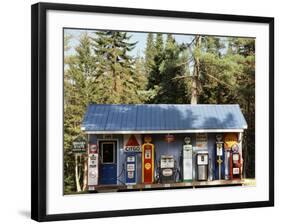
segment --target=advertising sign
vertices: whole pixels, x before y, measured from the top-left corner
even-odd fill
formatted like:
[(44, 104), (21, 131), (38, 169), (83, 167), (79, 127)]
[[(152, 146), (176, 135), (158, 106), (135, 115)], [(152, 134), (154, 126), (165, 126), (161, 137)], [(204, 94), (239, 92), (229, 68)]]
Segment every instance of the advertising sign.
[(72, 151), (75, 153), (85, 153), (86, 151), (86, 142), (84, 141), (76, 141), (72, 143)]
[(175, 136), (170, 134), (166, 134), (168, 135), (165, 135), (165, 141), (168, 143), (170, 143), (175, 141)]
[(225, 145), (225, 149), (231, 149), (231, 147), (235, 144), (237, 144), (238, 140), (238, 135), (235, 133), (227, 133), (226, 135), (225, 133), (224, 139)]
[(141, 152), (140, 135), (124, 135), (124, 151), (127, 152)]
[(197, 133), (196, 136), (196, 149), (199, 150), (207, 149), (208, 147), (208, 138), (207, 133)]

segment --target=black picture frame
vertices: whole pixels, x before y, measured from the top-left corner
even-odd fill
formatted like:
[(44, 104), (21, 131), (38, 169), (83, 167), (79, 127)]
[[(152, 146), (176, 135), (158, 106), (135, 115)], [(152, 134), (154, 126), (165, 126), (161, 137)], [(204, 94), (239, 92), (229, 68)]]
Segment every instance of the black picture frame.
[[(268, 17), (260, 17), (233, 15), (172, 11), (130, 8), (110, 7), (67, 4), (43, 3), (32, 4), (31, 23), (32, 28), (31, 33), (32, 38), (31, 51), (31, 59), (32, 63), (31, 68), (31, 97), (32, 95), (31, 116), (32, 137), (31, 174), (32, 178), (31, 183), (31, 218), (38, 221), (70, 220), (79, 219), (109, 217), (125, 216), (170, 213), (230, 209), (262, 207), (274, 206), (274, 18)], [(269, 106), (269, 144), (268, 148), (269, 152), (269, 201), (263, 201), (236, 203), (229, 203), (209, 205), (184, 206), (157, 208), (107, 211), (60, 214), (54, 214), (50, 215), (46, 214), (46, 153), (46, 146), (47, 142), (46, 137), (47, 120), (46, 89), (46, 38), (47, 34), (46, 27), (46, 14), (48, 10), (60, 10), (72, 12), (93, 12), (130, 15), (153, 16), (158, 17), (203, 19), (208, 20), (261, 23), (269, 25)]]

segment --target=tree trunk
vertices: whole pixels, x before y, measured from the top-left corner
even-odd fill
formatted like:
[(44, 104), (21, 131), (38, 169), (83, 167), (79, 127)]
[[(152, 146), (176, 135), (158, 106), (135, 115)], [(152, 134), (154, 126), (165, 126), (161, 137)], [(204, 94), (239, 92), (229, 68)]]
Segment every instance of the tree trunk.
[(88, 180), (88, 157), (86, 156), (84, 156), (84, 162), (83, 177), (83, 185), (82, 189), (83, 191), (87, 190)]
[(80, 179), (79, 169), (78, 162), (78, 156), (79, 155), (75, 154), (75, 176), (76, 186), (77, 192), (81, 192)]
[[(192, 83), (191, 100), (191, 104), (197, 104), (198, 100), (199, 84), (200, 65), (200, 61), (198, 53), (194, 55), (194, 66), (192, 79)], [(199, 35), (198, 34), (195, 38), (195, 48), (198, 50), (200, 50), (201, 42), (201, 36)]]

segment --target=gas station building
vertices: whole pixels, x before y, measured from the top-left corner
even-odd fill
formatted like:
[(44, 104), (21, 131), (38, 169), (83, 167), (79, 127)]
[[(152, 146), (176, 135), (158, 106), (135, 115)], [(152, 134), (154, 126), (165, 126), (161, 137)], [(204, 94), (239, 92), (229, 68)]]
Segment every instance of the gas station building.
[(88, 149), (88, 190), (95, 192), (141, 190), (175, 188), (184, 188), (205, 187), (223, 185), (243, 185), (243, 169), (242, 146), (243, 132), (248, 126), (238, 104), (220, 105), (206, 104), (202, 105), (178, 104), (132, 104), (126, 105), (118, 104), (90, 104), (87, 108), (81, 128), (87, 137)]

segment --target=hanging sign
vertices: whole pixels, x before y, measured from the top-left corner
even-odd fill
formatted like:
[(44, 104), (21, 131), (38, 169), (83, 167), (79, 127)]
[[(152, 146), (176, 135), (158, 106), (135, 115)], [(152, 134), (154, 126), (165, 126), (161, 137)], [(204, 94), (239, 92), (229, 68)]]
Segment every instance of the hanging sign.
[(235, 133), (227, 133), (227, 135), (226, 133), (224, 137), (225, 149), (226, 149), (230, 150), (233, 145), (238, 143), (238, 135)]
[(166, 134), (168, 135), (165, 135), (165, 141), (168, 143), (176, 141), (175, 140), (175, 136), (170, 134)]
[(140, 138), (139, 134), (138, 136), (134, 135), (125, 135), (124, 138), (125, 145), (124, 146), (124, 151), (127, 152), (141, 152)]
[(206, 149), (208, 148), (208, 138), (207, 133), (197, 133), (196, 136), (196, 148), (197, 150)]

